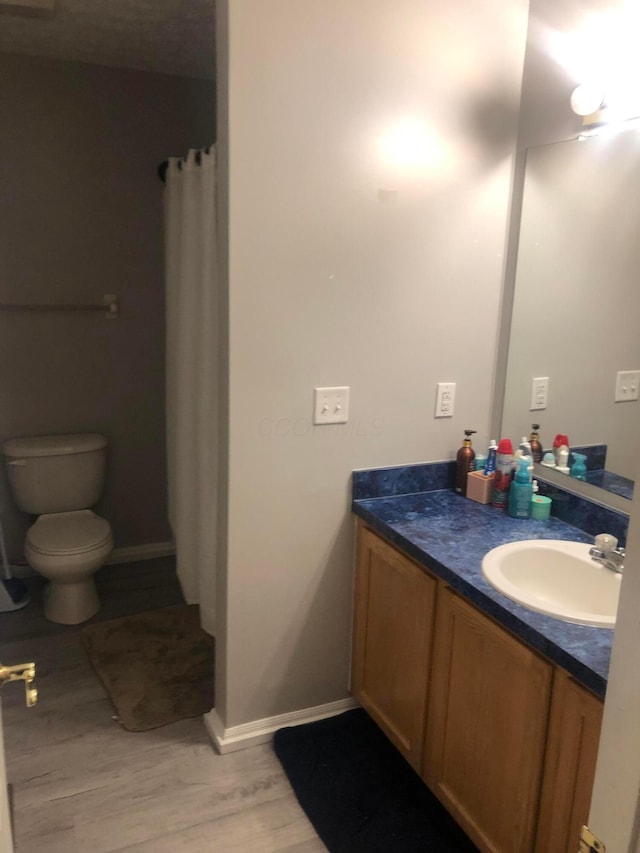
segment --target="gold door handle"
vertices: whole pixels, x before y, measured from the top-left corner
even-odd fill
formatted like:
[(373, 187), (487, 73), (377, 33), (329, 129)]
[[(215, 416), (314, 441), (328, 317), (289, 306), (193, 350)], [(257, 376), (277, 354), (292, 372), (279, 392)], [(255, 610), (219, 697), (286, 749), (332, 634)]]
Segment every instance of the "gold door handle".
[(35, 664), (34, 662), (10, 666), (0, 665), (0, 687), (3, 687), (7, 682), (16, 681), (25, 681), (25, 690), (26, 706), (32, 706), (36, 704), (38, 696), (38, 691), (34, 684), (35, 676)]

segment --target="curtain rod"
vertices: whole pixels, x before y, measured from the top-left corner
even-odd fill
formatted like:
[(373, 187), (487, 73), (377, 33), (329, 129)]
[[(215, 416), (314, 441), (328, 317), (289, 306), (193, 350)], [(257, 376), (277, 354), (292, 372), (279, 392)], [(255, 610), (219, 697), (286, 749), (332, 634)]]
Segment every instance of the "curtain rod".
[(4, 302), (0, 303), (0, 312), (8, 311), (31, 312), (103, 312), (107, 319), (116, 319), (119, 315), (119, 305), (117, 296), (114, 294), (104, 294), (100, 303), (14, 303)]
[[(169, 160), (167, 159), (160, 163), (157, 168), (157, 174), (160, 180), (164, 183), (166, 182), (166, 175), (169, 165)], [(208, 154), (216, 143), (214, 143), (202, 149), (197, 149), (195, 156), (196, 163), (200, 165), (202, 157), (202, 151)], [(178, 162), (178, 168), (182, 168), (183, 157)]]

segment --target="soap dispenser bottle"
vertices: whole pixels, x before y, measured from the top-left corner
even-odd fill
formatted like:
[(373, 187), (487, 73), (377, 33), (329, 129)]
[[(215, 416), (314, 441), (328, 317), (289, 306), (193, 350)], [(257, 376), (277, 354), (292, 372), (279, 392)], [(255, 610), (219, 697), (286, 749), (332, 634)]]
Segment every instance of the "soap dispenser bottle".
[(587, 477), (586, 459), (586, 455), (573, 451), (572, 454), (574, 461), (570, 470), (570, 476), (576, 479), (586, 481)]
[(533, 493), (533, 488), (528, 467), (528, 459), (524, 458), (519, 458), (517, 471), (509, 492), (509, 502), (508, 506), (510, 517), (523, 519), (529, 518)]
[(539, 424), (534, 423), (532, 426), (532, 430), (529, 439), (529, 443), (534, 464), (542, 462), (543, 452), (543, 448), (539, 438)]
[(473, 430), (465, 430), (465, 436), (462, 447), (458, 451), (456, 458), (456, 470), (455, 491), (459, 494), (466, 495), (467, 479), (469, 472), (474, 470), (475, 458), (475, 452), (472, 447), (471, 436), (477, 431)]

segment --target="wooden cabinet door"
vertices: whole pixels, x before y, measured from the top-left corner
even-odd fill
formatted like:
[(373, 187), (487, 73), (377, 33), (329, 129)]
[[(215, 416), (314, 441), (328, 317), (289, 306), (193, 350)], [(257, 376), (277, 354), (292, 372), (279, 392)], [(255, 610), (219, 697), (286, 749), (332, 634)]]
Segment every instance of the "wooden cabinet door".
[(426, 744), (422, 776), (428, 785), (480, 849), (494, 853), (529, 853), (533, 850), (542, 774), (553, 667), (442, 584), (439, 588), (430, 697), (427, 718)]
[(569, 675), (556, 669), (553, 691), (541, 802), (536, 843), (536, 853), (563, 853), (578, 849), (581, 826), (587, 825), (594, 778), (603, 710), (603, 702), (574, 681)]
[(356, 573), (352, 678), (352, 689), (357, 699), (415, 769), (420, 772), (424, 735), (426, 692), (428, 687), (435, 600), (436, 580), (361, 524), (358, 530), (358, 549)]

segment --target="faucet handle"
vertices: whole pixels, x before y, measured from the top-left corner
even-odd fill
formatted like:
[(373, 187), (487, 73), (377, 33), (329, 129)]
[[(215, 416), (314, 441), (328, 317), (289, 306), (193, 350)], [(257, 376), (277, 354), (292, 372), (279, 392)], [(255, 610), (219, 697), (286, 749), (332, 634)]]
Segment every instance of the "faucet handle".
[(595, 536), (594, 543), (597, 548), (605, 553), (611, 552), (616, 550), (618, 543), (617, 538), (610, 534), (606, 533), (602, 533)]

